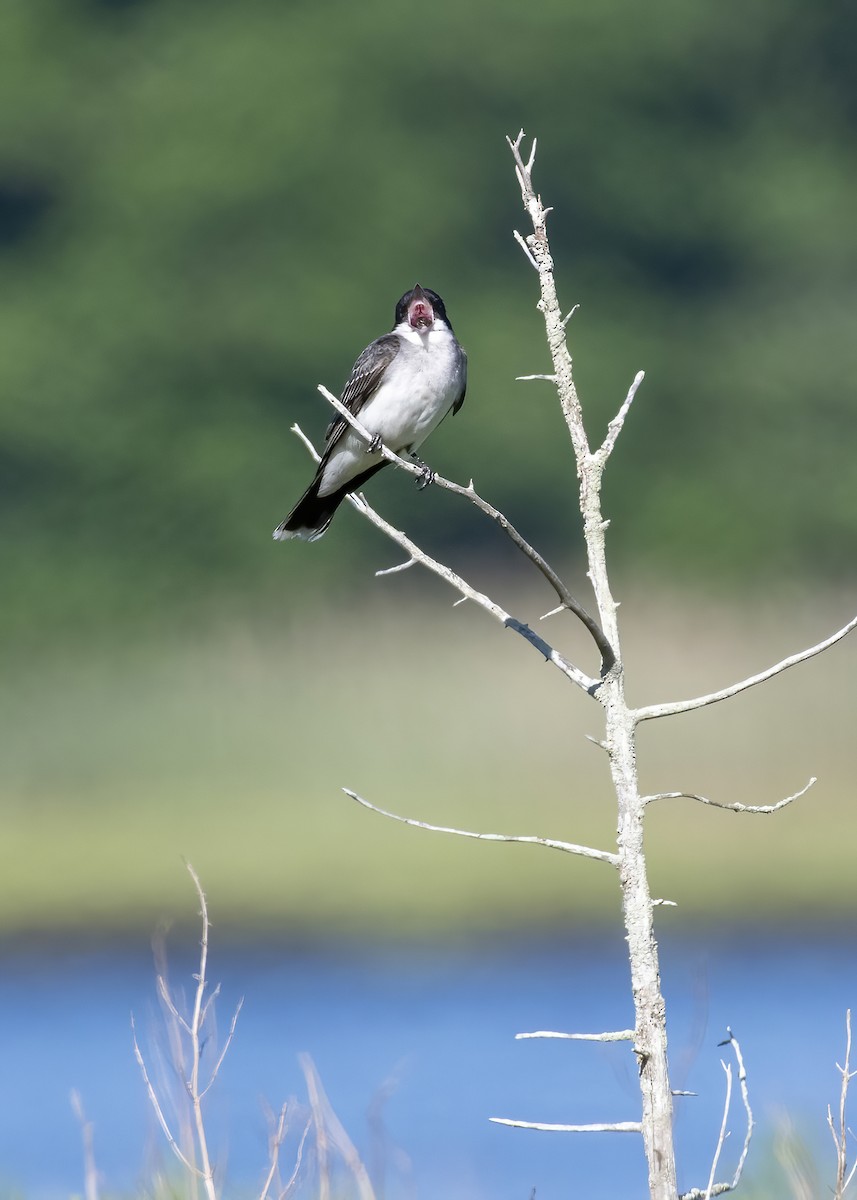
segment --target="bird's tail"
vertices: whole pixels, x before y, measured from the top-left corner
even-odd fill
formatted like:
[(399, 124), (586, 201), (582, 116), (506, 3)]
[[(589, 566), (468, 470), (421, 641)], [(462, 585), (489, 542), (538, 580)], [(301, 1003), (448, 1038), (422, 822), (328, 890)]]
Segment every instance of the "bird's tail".
[(274, 540), (285, 540), (293, 538), (309, 541), (314, 541), (321, 537), (327, 529), (338, 507), (347, 492), (343, 489), (324, 497), (318, 496), (319, 480), (317, 477), (285, 519), (274, 531), (273, 536)]
[(332, 493), (320, 496), (321, 471), (316, 477), (307, 490), (285, 519), (273, 532), (273, 540), (286, 540), (294, 538), (307, 541), (315, 541), (325, 533), (339, 506), (348, 494), (356, 490), (386, 464), (382, 462), (372, 466)]

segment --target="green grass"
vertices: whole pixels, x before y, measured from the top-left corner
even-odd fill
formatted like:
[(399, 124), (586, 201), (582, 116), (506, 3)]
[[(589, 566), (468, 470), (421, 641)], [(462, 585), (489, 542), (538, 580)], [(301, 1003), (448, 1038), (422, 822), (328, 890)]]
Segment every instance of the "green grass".
[[(550, 836), (610, 847), (616, 820), (604, 755), (584, 737), (601, 733), (601, 710), (514, 636), (468, 605), (452, 609), (444, 591), (418, 602), (404, 584), (383, 583), (373, 606), (343, 602), (297, 620), (232, 622), (155, 643), (69, 647), (9, 666), (2, 685), (2, 837), (0, 841), (0, 932), (8, 935), (78, 931), (109, 935), (175, 918), (192, 930), (195, 918), (180, 857), (191, 859), (203, 879), (220, 933), (276, 930), (285, 935), (356, 932), (395, 937), (510, 930), (545, 921), (561, 927), (615, 919), (619, 898), (610, 869), (539, 848), (480, 844), (406, 828), (358, 808), (339, 789), (349, 785), (376, 804), (426, 821), (488, 831)], [(855, 639), (735, 701), (641, 728), (639, 764), (645, 790), (692, 790), (726, 801), (770, 804), (820, 776), (808, 796), (775, 817), (735, 815), (678, 800), (651, 808), (648, 844), (654, 893), (679, 902), (662, 920), (796, 921), (844, 916), (857, 901), (853, 856)], [(637, 582), (622, 593), (629, 697), (637, 703), (687, 696), (721, 687), (827, 635), (851, 615), (854, 599), (827, 597), (824, 603), (738, 606), (651, 595)], [(592, 654), (571, 618), (548, 621), (546, 633), (592, 668)], [(501, 584), (497, 589), (516, 614), (534, 623), (551, 598), (518, 603)]]

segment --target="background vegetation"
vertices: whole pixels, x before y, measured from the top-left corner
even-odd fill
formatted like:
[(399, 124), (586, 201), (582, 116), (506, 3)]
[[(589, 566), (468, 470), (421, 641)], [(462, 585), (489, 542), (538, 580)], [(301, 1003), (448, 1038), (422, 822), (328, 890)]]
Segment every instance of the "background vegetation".
[[(396, 297), (417, 279), (442, 292), (472, 365), (467, 406), (430, 444), (433, 464), (481, 488), (583, 588), (567, 439), (549, 387), (512, 381), (546, 366), (533, 277), (509, 235), (522, 218), (503, 136), (523, 126), (542, 141), (541, 186), (555, 208), (552, 237), (566, 303), (582, 302), (570, 328), (590, 429), (610, 418), (640, 366), (648, 377), (607, 479), (612, 556), (641, 652), (641, 677), (658, 697), (720, 684), (822, 635), (852, 611), (857, 504), (853, 441), (857, 287), (855, 10), (841, 1), (755, 0), (737, 10), (696, 0), (522, 5), (505, 0), (409, 5), (206, 0), (6, 0), (0, 13), (0, 519), (4, 613), (1, 922), (6, 931), (136, 925), (185, 900), (177, 854), (187, 853), (235, 923), (426, 930), (606, 911), (615, 901), (588, 872), (524, 866), (520, 895), (501, 904), (504, 850), (435, 843), (344, 809), (335, 788), (346, 783), (402, 810), (470, 825), (609, 839), (612, 820), (583, 704), (560, 699), (532, 662), (428, 585), (428, 627), (412, 579), (372, 580), (392, 552), (349, 511), (318, 546), (273, 546), (269, 533), (305, 484), (309, 464), (288, 428), (296, 419), (317, 436), (328, 420), (314, 385), (339, 386), (361, 346), (389, 326)], [(663, 813), (652, 855), (687, 912), (713, 904), (761, 915), (853, 904), (851, 874), (831, 871), (823, 835), (851, 804), (850, 685), (854, 648), (805, 669), (820, 691), (779, 683), (779, 707), (742, 700), (733, 718), (685, 718), (687, 756), (666, 772), (667, 742), (658, 787), (739, 787), (744, 800), (769, 803), (822, 773), (820, 792), (781, 817), (777, 843), (722, 814)], [(510, 560), (496, 537), (463, 506), (393, 476), (372, 483), (378, 506), (460, 566), (503, 589)], [(649, 635), (634, 615), (655, 576), (670, 598)], [(551, 604), (538, 593), (520, 599), (536, 616)]]

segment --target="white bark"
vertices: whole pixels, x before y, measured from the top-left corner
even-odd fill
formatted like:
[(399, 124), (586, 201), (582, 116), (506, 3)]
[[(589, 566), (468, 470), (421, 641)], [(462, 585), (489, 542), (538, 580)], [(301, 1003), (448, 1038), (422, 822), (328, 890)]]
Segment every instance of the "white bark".
[(606, 733), (604, 741), (618, 805), (618, 835), (619, 873), (635, 1012), (634, 1051), (638, 1060), (642, 1107), (641, 1129), (647, 1159), (651, 1200), (675, 1200), (677, 1194), (676, 1171), (672, 1126), (672, 1101), (667, 1054), (666, 1013), (660, 986), (658, 954), (653, 925), (653, 906), (646, 873), (643, 840), (644, 799), (640, 794), (637, 778), (634, 712), (626, 704), (616, 603), (611, 592), (606, 563), (605, 534), (607, 526), (601, 510), (601, 485), (604, 470), (642, 378), (639, 373), (600, 447), (591, 452), (572, 372), (572, 362), (566, 339), (566, 325), (557, 297), (546, 227), (547, 211), (532, 186), (535, 140), (527, 164), (521, 159), (522, 134), (510, 142), (525, 208), (534, 228), (525, 242), (538, 271), (541, 297), (538, 306), (544, 318), (558, 395), (576, 458), (589, 570), (601, 626), (617, 660), (595, 694), (605, 711)]

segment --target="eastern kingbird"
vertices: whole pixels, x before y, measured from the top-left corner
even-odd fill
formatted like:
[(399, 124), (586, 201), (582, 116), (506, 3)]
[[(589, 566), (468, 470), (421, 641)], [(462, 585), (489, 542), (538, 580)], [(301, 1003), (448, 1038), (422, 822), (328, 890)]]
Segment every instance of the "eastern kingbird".
[[(441, 296), (418, 285), (403, 295), (396, 306), (393, 331), (374, 340), (359, 356), (341, 395), (341, 401), (373, 436), (373, 443), (382, 443), (395, 453), (412, 455), (451, 410), (454, 415), (465, 401), (467, 359), (450, 325)], [(339, 416), (327, 428), (324, 451), (311, 485), (273, 535), (276, 541), (296, 537), (311, 542), (323, 536), (343, 498), (359, 488), (386, 464), (374, 444), (368, 444)]]

